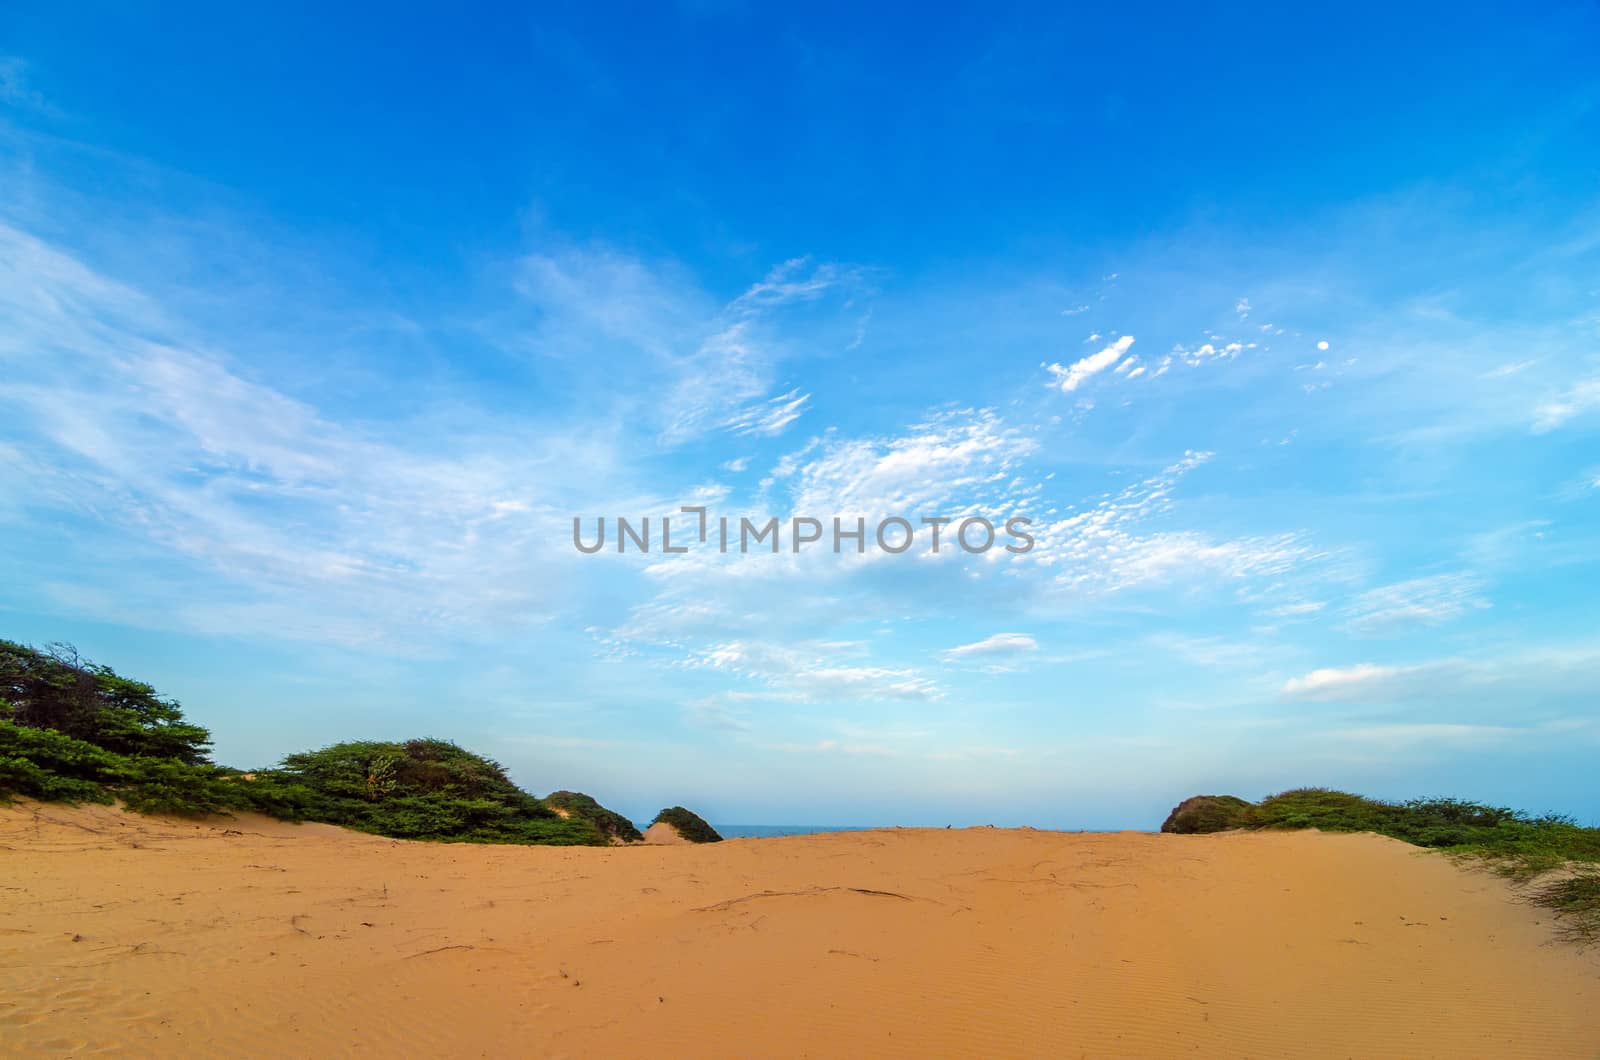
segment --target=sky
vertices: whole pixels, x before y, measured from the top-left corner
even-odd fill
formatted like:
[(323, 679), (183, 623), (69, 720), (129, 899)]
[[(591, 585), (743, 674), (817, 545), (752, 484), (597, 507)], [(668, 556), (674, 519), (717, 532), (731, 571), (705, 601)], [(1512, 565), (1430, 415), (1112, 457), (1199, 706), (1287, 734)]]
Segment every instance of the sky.
[[(1600, 135), (1600, 12), (1588, 4), (1184, 8), (987, 4), (959, 10), (737, 4), (379, 7), (45, 4), (22, 0), (0, 12), (0, 637), (64, 642), (173, 696), (214, 733), (218, 761), (250, 767), (342, 739), (441, 736), (494, 757), (528, 790), (580, 789), (639, 819), (679, 802), (722, 822), (1153, 828), (1181, 797), (1329, 785), (1385, 798), (1453, 795), (1600, 821)], [(662, 519), (686, 505), (737, 519), (1030, 518), (1029, 551), (831, 550), (577, 551), (572, 520)]]

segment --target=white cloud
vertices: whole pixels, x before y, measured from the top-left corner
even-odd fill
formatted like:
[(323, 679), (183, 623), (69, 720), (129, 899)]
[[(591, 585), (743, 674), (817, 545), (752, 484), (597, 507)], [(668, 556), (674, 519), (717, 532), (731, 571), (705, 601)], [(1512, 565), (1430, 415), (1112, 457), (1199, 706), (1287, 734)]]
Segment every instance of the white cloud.
[(1395, 680), (1416, 674), (1417, 669), (1375, 665), (1366, 663), (1340, 668), (1323, 668), (1314, 670), (1301, 677), (1289, 679), (1281, 690), (1286, 697), (1318, 700), (1339, 700), (1358, 699), (1393, 691)]
[(1256, 348), (1254, 343), (1242, 343), (1234, 341), (1218, 345), (1214, 342), (1206, 342), (1192, 349), (1182, 345), (1174, 347), (1173, 353), (1183, 359), (1190, 367), (1197, 367), (1211, 360), (1230, 360), (1237, 357), (1246, 350)]
[(860, 656), (861, 646), (852, 642), (808, 642), (784, 643), (740, 640), (716, 643), (692, 653), (687, 665), (718, 670), (767, 682), (781, 693), (790, 693), (809, 701), (840, 702), (844, 701), (933, 700), (943, 695), (936, 683), (911, 669), (841, 664), (840, 657)]
[(1321, 601), (1298, 601), (1273, 607), (1268, 609), (1267, 614), (1277, 618), (1292, 618), (1311, 615), (1323, 611), (1326, 607), (1326, 603)]
[(801, 416), (810, 398), (810, 394), (802, 394), (796, 389), (757, 404), (741, 409), (728, 419), (726, 427), (739, 434), (777, 435)]
[(977, 508), (1012, 509), (1009, 484), (1021, 461), (1038, 447), (1036, 442), (989, 410), (966, 410), (937, 415), (897, 436), (824, 441), (820, 452), (797, 468), (793, 475), (792, 509), (795, 514), (827, 516), (952, 515)]
[(1117, 363), (1134, 343), (1135, 339), (1133, 335), (1124, 335), (1098, 352), (1085, 357), (1075, 362), (1068, 368), (1054, 362), (1046, 367), (1054, 379), (1054, 385), (1064, 392), (1073, 392), (1087, 380)]
[(1032, 635), (1017, 633), (997, 633), (980, 641), (946, 649), (942, 654), (948, 659), (957, 660), (969, 657), (1005, 657), (1038, 652), (1037, 640)]

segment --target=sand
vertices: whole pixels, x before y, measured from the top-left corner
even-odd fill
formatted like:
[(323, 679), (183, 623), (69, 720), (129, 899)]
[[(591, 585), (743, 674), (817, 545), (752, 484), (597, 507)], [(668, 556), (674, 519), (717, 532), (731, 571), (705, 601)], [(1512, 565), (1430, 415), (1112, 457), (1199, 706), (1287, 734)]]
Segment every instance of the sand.
[(1517, 902), (1503, 882), (1379, 836), (1287, 833), (1192, 837), (999, 830), (896, 830), (618, 849), (524, 848), (413, 844), (251, 817), (205, 824), (125, 815), (116, 809), (21, 805), (0, 809), (0, 1051), (30, 1055), (99, 1050), (168, 1055), (930, 1056), (1600, 1057), (1600, 956), (1556, 942), (1547, 915)]
[(673, 824), (663, 821), (652, 824), (642, 834), (642, 842), (648, 844), (677, 845), (689, 845), (690, 841), (685, 838)]

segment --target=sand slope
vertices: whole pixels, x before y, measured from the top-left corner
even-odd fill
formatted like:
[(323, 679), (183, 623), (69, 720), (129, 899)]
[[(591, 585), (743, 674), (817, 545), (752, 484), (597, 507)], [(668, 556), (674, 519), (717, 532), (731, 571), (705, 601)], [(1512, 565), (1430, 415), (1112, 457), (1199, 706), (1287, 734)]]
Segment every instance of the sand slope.
[(118, 1049), (144, 1054), (706, 1056), (771, 1055), (1600, 1057), (1600, 956), (1553, 943), (1542, 913), (1515, 903), (1502, 883), (1381, 837), (1294, 833), (1194, 837), (989, 830), (885, 831), (614, 850), (417, 845), (256, 818), (202, 825), (125, 815), (110, 809), (16, 806), (0, 813), (0, 1050), (25, 1054)]

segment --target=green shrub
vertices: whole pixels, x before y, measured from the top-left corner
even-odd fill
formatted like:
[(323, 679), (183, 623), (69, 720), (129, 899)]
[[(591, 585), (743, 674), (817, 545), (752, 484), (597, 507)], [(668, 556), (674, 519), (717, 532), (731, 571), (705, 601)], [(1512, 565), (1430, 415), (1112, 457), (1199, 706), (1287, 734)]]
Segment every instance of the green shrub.
[(625, 816), (604, 807), (591, 797), (583, 793), (567, 791), (556, 791), (544, 797), (544, 803), (553, 809), (564, 811), (569, 815), (591, 821), (608, 839), (626, 842), (637, 842), (643, 838), (636, 826)]
[(1223, 795), (1219, 796), (1195, 796), (1185, 800), (1172, 810), (1160, 830), (1166, 833), (1189, 834), (1207, 833), (1251, 827), (1255, 824), (1254, 805), (1241, 798)]
[(0, 797), (21, 795), (48, 801), (107, 803), (119, 798), (139, 812), (206, 815), (243, 807), (236, 786), (228, 782), (230, 771), (208, 764), (192, 764), (178, 759), (118, 754), (55, 730), (21, 726), (9, 721), (0, 721)]
[(111, 802), (113, 797), (97, 782), (54, 774), (23, 757), (0, 755), (0, 801), (5, 801), (14, 796), (21, 795), (44, 801), (85, 802)]
[(651, 824), (666, 822), (671, 825), (687, 840), (694, 843), (719, 842), (723, 839), (710, 825), (697, 815), (680, 805), (661, 810)]
[(592, 820), (578, 816), (563, 819), (538, 799), (513, 785), (499, 764), (441, 739), (419, 739), (404, 742), (356, 741), (287, 756), (280, 769), (260, 775), (285, 793), (292, 792), (298, 816), (397, 838), (509, 843), (604, 844), (607, 838)]
[(168, 759), (130, 758), (115, 780), (113, 789), (128, 807), (136, 812), (185, 816), (211, 816), (243, 808), (237, 788), (226, 771), (214, 766), (198, 766)]

